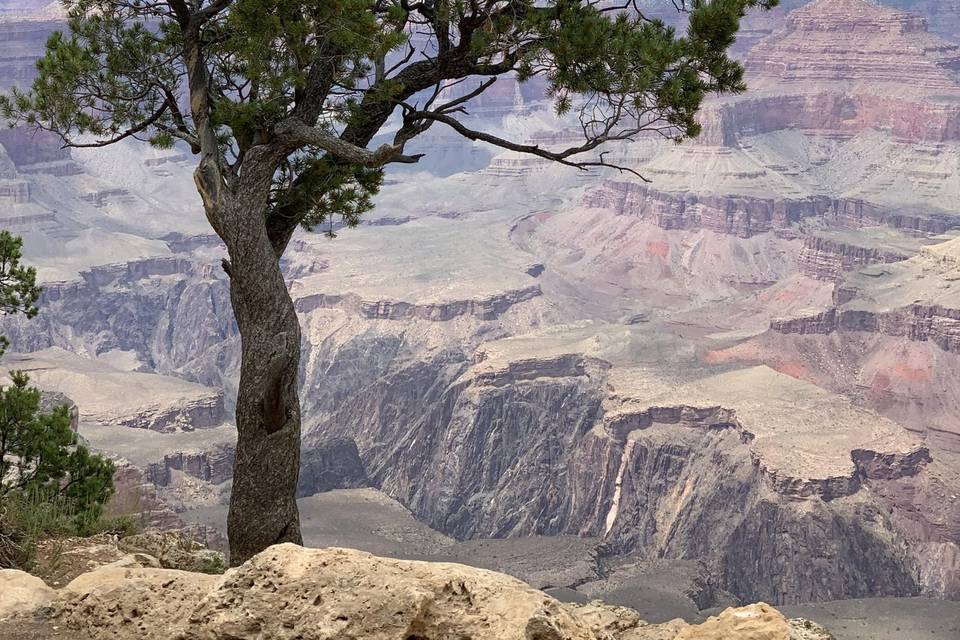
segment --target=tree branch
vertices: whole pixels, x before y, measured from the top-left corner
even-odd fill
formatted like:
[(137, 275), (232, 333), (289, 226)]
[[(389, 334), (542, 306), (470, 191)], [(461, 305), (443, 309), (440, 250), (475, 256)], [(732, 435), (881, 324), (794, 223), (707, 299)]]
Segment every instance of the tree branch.
[(150, 117), (119, 135), (111, 139), (105, 140), (101, 140), (91, 143), (76, 143), (65, 141), (62, 148), (98, 148), (111, 145), (133, 136), (146, 130), (157, 122), (168, 110), (168, 105), (165, 101), (164, 104)]
[(278, 146), (277, 151), (282, 158), (303, 147), (316, 147), (325, 151), (339, 160), (350, 163), (370, 167), (380, 167), (390, 163), (416, 163), (424, 154), (404, 155), (402, 145), (383, 144), (374, 151), (350, 143), (322, 129), (308, 125), (298, 118), (288, 118), (280, 123), (275, 130), (275, 142)]
[(581, 145), (555, 152), (543, 149), (538, 145), (521, 144), (484, 132), (471, 129), (452, 116), (434, 111), (413, 111), (407, 114), (411, 119), (422, 119), (438, 121), (449, 126), (462, 136), (471, 140), (484, 142), (501, 148), (539, 157), (567, 166), (587, 171), (590, 167), (606, 167), (634, 175), (645, 182), (651, 182), (634, 169), (607, 162), (602, 153), (599, 160), (583, 161), (576, 161), (568, 159), (576, 155), (594, 150), (605, 142), (630, 139), (633, 133), (592, 139)]

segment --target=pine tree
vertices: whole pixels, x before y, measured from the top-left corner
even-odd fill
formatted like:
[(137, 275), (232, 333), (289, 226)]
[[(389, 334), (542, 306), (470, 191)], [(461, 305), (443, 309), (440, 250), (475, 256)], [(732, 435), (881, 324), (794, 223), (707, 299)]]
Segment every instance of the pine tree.
[[(336, 215), (353, 224), (370, 206), (389, 163), (415, 163), (420, 156), (405, 152), (407, 143), (437, 124), (466, 137), (584, 170), (612, 165), (594, 151), (604, 144), (654, 131), (679, 140), (699, 133), (695, 115), (706, 93), (743, 91), (742, 67), (726, 55), (747, 9), (772, 6), (773, 0), (675, 0), (688, 17), (685, 31), (645, 16), (636, 1), (564, 0), (64, 0), (71, 14), (66, 32), (50, 37), (34, 86), (0, 101), (0, 109), (7, 119), (55, 131), (71, 146), (104, 146), (133, 137), (163, 148), (181, 142), (199, 156), (194, 178), (209, 222), (226, 246), (232, 303), (242, 339), (241, 372), (236, 414), (238, 442), (228, 525), (232, 563), (240, 563), (272, 543), (301, 540), (295, 496), (300, 442), (300, 415), (297, 380), (301, 336), (297, 318), (279, 262), (296, 228), (312, 228)], [(583, 140), (565, 149), (545, 149), (471, 128), (462, 117), (471, 102), (506, 74), (545, 78), (559, 114), (579, 114)], [(394, 116), (391, 141), (369, 148)], [(449, 98), (446, 90), (464, 82), (461, 97)]]
[(57, 407), (48, 413), (41, 410), (41, 391), (28, 386), (28, 376), (21, 372), (12, 372), (12, 385), (0, 388), (0, 501), (16, 493), (30, 493), (44, 499), (63, 498), (78, 514), (96, 512), (112, 493), (113, 462), (91, 453), (86, 447), (78, 443), (78, 435), (72, 430), (70, 409), (66, 405)]

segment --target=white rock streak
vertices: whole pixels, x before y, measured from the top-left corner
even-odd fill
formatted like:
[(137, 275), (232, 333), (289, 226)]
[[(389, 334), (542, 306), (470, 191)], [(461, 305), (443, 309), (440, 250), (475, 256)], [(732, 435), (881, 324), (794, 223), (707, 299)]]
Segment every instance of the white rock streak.
[(611, 507), (606, 518), (605, 535), (609, 533), (615, 523), (619, 510), (622, 488), (623, 477), (628, 463), (631, 457), (635, 442), (634, 440), (628, 440), (623, 451), (615, 482), (614, 494), (612, 500)]

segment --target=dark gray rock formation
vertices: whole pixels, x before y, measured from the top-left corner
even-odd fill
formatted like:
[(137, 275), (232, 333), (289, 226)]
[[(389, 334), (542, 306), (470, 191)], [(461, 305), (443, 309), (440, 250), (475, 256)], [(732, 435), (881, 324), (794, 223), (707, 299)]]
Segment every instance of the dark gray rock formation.
[(348, 489), (368, 486), (369, 482), (362, 463), (356, 443), (351, 438), (333, 438), (310, 447), (302, 452), (298, 491), (299, 498), (337, 489)]

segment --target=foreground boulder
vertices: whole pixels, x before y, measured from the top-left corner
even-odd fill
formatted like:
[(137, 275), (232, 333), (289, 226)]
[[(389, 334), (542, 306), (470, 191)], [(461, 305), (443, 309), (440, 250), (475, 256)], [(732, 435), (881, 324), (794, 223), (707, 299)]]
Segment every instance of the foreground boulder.
[(221, 577), (163, 568), (118, 566), (112, 564), (79, 576), (62, 589), (54, 605), (55, 617), (68, 628), (85, 632), (90, 638), (131, 639), (169, 639), (199, 601), (215, 587)]
[(829, 638), (829, 634), (818, 625), (805, 620), (788, 620), (776, 609), (765, 603), (758, 603), (739, 608), (728, 608), (715, 617), (710, 617), (704, 624), (683, 627), (673, 640), (726, 640), (731, 638), (755, 640), (778, 640), (784, 638), (792, 640), (815, 640)]
[(528, 638), (532, 640), (594, 640), (591, 629), (558, 601), (512, 577), (456, 564), (396, 561), (345, 549), (307, 550), (288, 544), (270, 548), (225, 577), (221, 584), (201, 602), (190, 618), (185, 640), (218, 640), (230, 638), (334, 638), (351, 639)]
[(726, 611), (696, 627), (677, 620), (658, 625), (646, 624), (635, 611), (594, 602), (583, 606), (564, 604), (510, 576), (456, 564), (393, 560), (347, 549), (308, 549), (286, 544), (272, 547), (221, 577), (147, 566), (107, 566), (79, 576), (58, 592), (50, 623), (91, 640), (658, 640), (830, 640), (829, 634), (815, 624), (787, 620), (777, 610), (763, 603)]
[(29, 613), (50, 605), (57, 594), (40, 579), (22, 571), (10, 569), (2, 569), (0, 573), (0, 621), (24, 612)]

